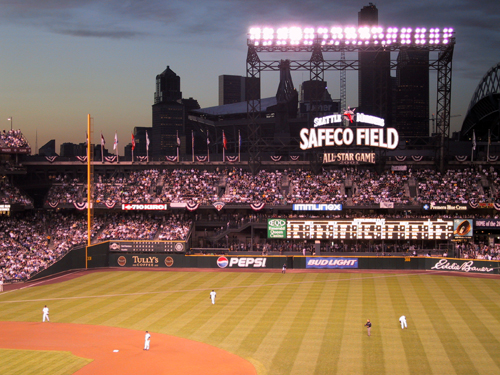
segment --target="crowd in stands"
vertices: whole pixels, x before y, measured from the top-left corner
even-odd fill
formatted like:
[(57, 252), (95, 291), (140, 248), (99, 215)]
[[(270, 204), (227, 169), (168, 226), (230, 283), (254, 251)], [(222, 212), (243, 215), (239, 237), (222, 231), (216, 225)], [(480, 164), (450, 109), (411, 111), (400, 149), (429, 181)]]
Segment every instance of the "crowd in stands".
[(0, 147), (19, 148), (26, 147), (30, 147), (28, 142), (20, 130), (10, 130), (3, 130), (0, 134)]
[[(388, 202), (397, 206), (420, 205), (427, 203), (445, 204), (492, 203), (500, 200), (500, 191), (497, 187), (500, 182), (500, 178), (495, 170), (490, 171), (469, 169), (449, 170), (445, 173), (429, 169), (401, 171), (387, 171), (379, 173), (366, 169), (350, 168), (323, 170), (319, 175), (306, 170), (261, 171), (255, 175), (240, 168), (235, 168), (209, 172), (197, 169), (151, 170), (133, 172), (129, 175), (115, 176), (109, 179), (99, 176), (95, 186), (94, 202), (137, 203), (197, 203), (208, 205), (218, 201), (234, 204), (265, 203), (271, 205), (282, 205), (298, 203), (338, 203), (364, 207), (375, 206)], [(58, 176), (48, 194), (47, 202), (69, 203), (86, 201), (86, 188), (83, 181), (70, 180), (67, 176)]]
[[(0, 216), (0, 279), (8, 281), (28, 279), (34, 274), (46, 268), (61, 258), (73, 247), (87, 243), (87, 220), (86, 215), (70, 213), (41, 211), (9, 216)], [(136, 214), (122, 213), (99, 216), (94, 216), (92, 231), (92, 243), (110, 239), (131, 240), (185, 240), (193, 222), (183, 215), (157, 216), (146, 214)]]
[(21, 191), (15, 186), (11, 184), (6, 176), (0, 176), (0, 204), (20, 204), (26, 206), (32, 206), (33, 202), (27, 195), (21, 193)]

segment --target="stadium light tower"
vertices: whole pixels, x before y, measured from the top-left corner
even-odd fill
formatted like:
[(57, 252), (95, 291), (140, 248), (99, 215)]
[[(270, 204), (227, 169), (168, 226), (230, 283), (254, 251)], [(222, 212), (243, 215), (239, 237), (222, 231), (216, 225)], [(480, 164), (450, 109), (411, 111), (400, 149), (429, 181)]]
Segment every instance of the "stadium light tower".
[[(301, 27), (297, 26), (287, 27), (251, 27), (247, 35), (247, 78), (260, 78), (261, 71), (279, 71), (280, 61), (262, 61), (258, 54), (262, 52), (279, 53), (308, 52), (312, 54), (309, 61), (299, 60), (290, 60), (290, 71), (309, 71), (312, 80), (318, 80), (326, 70), (359, 70), (359, 60), (346, 61), (345, 59), (323, 59), (323, 53), (332, 52), (372, 52), (376, 53), (408, 50), (434, 52), (438, 53), (437, 59), (429, 59), (429, 69), (437, 70), (437, 99), (436, 104), (437, 132), (440, 137), (440, 169), (444, 168), (445, 149), (447, 149), (450, 129), (451, 87), (451, 74), (453, 51), (455, 43), (455, 33), (453, 28), (397, 27), (367, 26), (354, 27), (350, 26), (334, 25), (330, 27)], [(257, 118), (260, 112), (260, 100), (247, 101), (247, 117), (249, 121), (250, 149), (251, 158), (257, 157), (264, 142), (260, 138)], [(401, 63), (391, 58), (389, 69), (398, 68)]]

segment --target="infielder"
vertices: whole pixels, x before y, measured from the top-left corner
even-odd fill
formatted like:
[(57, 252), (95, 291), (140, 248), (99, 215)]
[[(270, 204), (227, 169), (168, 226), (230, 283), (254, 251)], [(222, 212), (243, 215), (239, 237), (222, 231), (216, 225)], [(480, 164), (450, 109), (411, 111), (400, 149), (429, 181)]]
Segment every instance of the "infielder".
[(49, 317), (49, 308), (45, 305), (46, 306), (42, 309), (43, 313), (43, 321), (44, 323), (47, 319), (47, 321), (50, 322)]
[(404, 315), (400, 317), (399, 320), (401, 324), (401, 328), (403, 329), (408, 327), (407, 326), (406, 318)]
[(145, 338), (144, 350), (149, 350), (150, 346), (150, 342), (151, 336), (148, 331), (146, 331)]
[(210, 293), (210, 298), (212, 302), (212, 304), (215, 304), (216, 293), (213, 289)]
[(0, 278), (0, 292), (3, 292), (3, 279)]
[(371, 336), (371, 327), (372, 325), (369, 319), (368, 319), (366, 324), (365, 325), (367, 328), (367, 332), (368, 336)]

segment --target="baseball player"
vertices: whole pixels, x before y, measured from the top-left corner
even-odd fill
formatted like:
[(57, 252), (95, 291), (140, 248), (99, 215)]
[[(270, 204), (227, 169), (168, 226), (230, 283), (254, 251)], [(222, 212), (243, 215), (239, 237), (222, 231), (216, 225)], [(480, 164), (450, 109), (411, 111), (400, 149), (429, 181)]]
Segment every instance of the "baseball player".
[(282, 269), (282, 273), (285, 274), (287, 269), (287, 267), (286, 263), (284, 263)]
[(365, 325), (367, 328), (367, 332), (368, 336), (371, 336), (371, 327), (372, 325), (369, 319), (368, 319), (366, 324)]
[(401, 327), (402, 329), (407, 328), (407, 325), (406, 318), (403, 314), (399, 319), (400, 323), (401, 323)]
[(3, 292), (3, 280), (4, 279), (0, 278), (0, 292)]
[(210, 293), (210, 298), (212, 302), (212, 304), (215, 304), (216, 293), (213, 289)]
[(43, 321), (44, 323), (47, 319), (47, 321), (50, 322), (49, 317), (49, 308), (45, 305), (46, 306), (42, 309), (43, 313)]
[(145, 336), (145, 342), (143, 351), (144, 350), (149, 350), (150, 346), (150, 342), (151, 336), (147, 330)]

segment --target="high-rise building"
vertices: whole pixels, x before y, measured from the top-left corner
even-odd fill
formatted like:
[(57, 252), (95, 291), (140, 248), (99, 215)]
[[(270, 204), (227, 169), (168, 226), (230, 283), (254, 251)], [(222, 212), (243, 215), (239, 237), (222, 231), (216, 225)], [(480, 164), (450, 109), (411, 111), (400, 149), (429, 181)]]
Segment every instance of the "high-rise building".
[[(358, 52), (359, 63), (358, 78), (358, 111), (367, 114), (383, 118), (388, 126), (392, 125), (392, 109), (390, 63), (390, 52)], [(362, 8), (358, 14), (358, 26), (378, 26), (378, 10), (374, 4), (370, 3)]]
[(156, 76), (156, 90), (154, 96), (154, 103), (152, 107), (152, 133), (150, 136), (150, 156), (154, 158), (159, 158), (168, 155), (175, 155), (177, 144), (177, 133), (183, 132), (184, 118), (184, 109), (181, 103), (182, 93), (180, 90), (180, 77), (176, 74), (167, 66), (166, 70)]
[(260, 78), (245, 77), (232, 75), (219, 75), (219, 105), (223, 105), (237, 103), (249, 100), (255, 100), (260, 98)]
[[(162, 159), (166, 156), (173, 156), (177, 155), (178, 140), (185, 140), (186, 126), (188, 111), (200, 108), (198, 103), (194, 98), (182, 99), (180, 77), (167, 66), (166, 70), (156, 76), (156, 91), (154, 97), (154, 103), (152, 107), (152, 126), (151, 133), (148, 133), (150, 143), (149, 154), (151, 158)], [(185, 142), (181, 142), (179, 153), (183, 154), (186, 147)]]
[(413, 50), (401, 50), (398, 56), (398, 62), (396, 72), (397, 85), (396, 86), (395, 111), (395, 120), (393, 124), (401, 136), (421, 136), (425, 137), (429, 135), (429, 51)]

